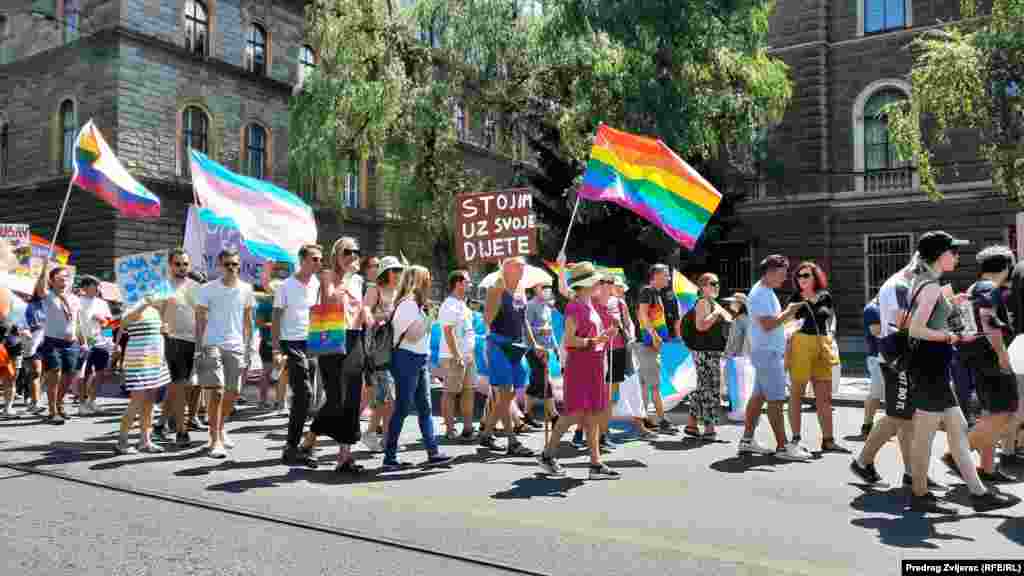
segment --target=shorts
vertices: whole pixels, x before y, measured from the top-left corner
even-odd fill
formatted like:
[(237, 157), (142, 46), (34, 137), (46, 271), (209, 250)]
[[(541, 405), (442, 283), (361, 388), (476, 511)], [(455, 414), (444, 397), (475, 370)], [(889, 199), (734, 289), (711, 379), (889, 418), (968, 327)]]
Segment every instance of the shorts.
[(517, 361), (513, 361), (501, 346), (512, 343), (509, 339), (497, 334), (491, 333), (486, 339), (489, 380), (491, 387), (516, 390), (525, 388), (527, 379), (527, 369), (521, 358)]
[(396, 388), (394, 378), (389, 370), (381, 370), (373, 373), (371, 377), (374, 384), (374, 393), (371, 399), (370, 405), (375, 408), (382, 406), (388, 403), (394, 402), (396, 395)]
[(76, 370), (81, 350), (77, 343), (54, 338), (46, 337), (43, 342), (38, 352), (43, 362), (44, 371), (60, 370), (64, 373), (69, 375)]
[(762, 394), (768, 402), (785, 401), (787, 381), (785, 366), (785, 355), (781, 352), (770, 350), (751, 351), (750, 359), (755, 371), (755, 379), (752, 395)]
[(100, 372), (106, 370), (110, 364), (110, 352), (104, 348), (94, 348), (89, 351), (87, 360), (86, 361), (86, 372)]
[(187, 382), (191, 382), (191, 378), (194, 368), (194, 361), (196, 346), (194, 342), (172, 338), (166, 339), (166, 356), (169, 368), (172, 383)]
[(472, 357), (468, 357), (467, 362), (463, 365), (456, 364), (452, 358), (447, 358), (441, 359), (440, 364), (441, 368), (445, 370), (444, 388), (447, 393), (456, 394), (466, 391), (472, 391), (477, 377), (477, 373), (475, 362)]
[(978, 380), (977, 393), (982, 409), (992, 414), (1016, 413), (1019, 404), (1017, 377), (1013, 374), (1001, 373), (993, 373), (985, 375), (976, 372)]
[(941, 412), (959, 405), (952, 387), (950, 368), (953, 350), (951, 346), (942, 342), (918, 341), (912, 355), (908, 372), (913, 391), (912, 395), (914, 409), (926, 412)]
[(789, 350), (790, 356), (787, 362), (791, 382), (797, 385), (804, 384), (810, 381), (832, 381), (832, 367), (840, 363), (834, 352), (832, 336), (810, 335), (798, 332), (792, 335)]
[(661, 373), (660, 352), (648, 346), (640, 345), (636, 349), (636, 354), (641, 384), (644, 390), (648, 388), (653, 389), (655, 394), (660, 394), (660, 379)]
[(87, 358), (90, 352), (90, 348), (83, 348), (79, 346), (78, 348), (77, 357), (75, 364), (75, 372), (78, 373), (82, 371), (85, 366)]
[(199, 383), (203, 388), (221, 390), (227, 393), (241, 393), (244, 364), (244, 353), (228, 350), (215, 346), (204, 347), (203, 354), (198, 361), (198, 377)]
[(611, 356), (611, 383), (621, 383), (625, 381), (628, 357), (628, 349), (624, 347), (622, 348), (612, 349)]
[(877, 400), (881, 400), (884, 396), (885, 385), (881, 370), (881, 361), (879, 355), (868, 355), (866, 358), (867, 369), (870, 379), (870, 387), (868, 399)]
[(259, 357), (265, 365), (270, 365), (273, 361), (273, 352), (270, 338), (261, 338), (259, 346)]
[(533, 398), (539, 398), (548, 399), (553, 398), (553, 393), (550, 383), (549, 361), (550, 353), (542, 358), (538, 358), (536, 354), (532, 353), (527, 354), (526, 358), (530, 369), (530, 381), (526, 390), (526, 395)]
[(904, 420), (912, 420), (914, 410), (912, 398), (912, 388), (909, 376), (906, 371), (897, 371), (886, 363), (880, 363), (880, 371), (884, 382), (885, 412), (887, 416)]

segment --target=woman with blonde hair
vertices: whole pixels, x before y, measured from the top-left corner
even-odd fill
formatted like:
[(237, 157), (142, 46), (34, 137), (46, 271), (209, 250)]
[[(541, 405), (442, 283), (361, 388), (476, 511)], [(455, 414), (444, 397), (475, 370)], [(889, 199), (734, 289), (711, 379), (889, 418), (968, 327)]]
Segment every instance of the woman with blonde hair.
[(451, 458), (440, 452), (434, 430), (430, 400), (428, 364), (429, 342), (431, 323), (425, 311), (428, 301), (432, 275), (426, 267), (414, 265), (407, 268), (403, 274), (395, 300), (396, 304), (392, 322), (394, 341), (390, 369), (396, 385), (396, 400), (387, 430), (385, 444), (384, 471), (392, 471), (407, 468), (410, 464), (398, 461), (396, 456), (403, 423), (413, 404), (417, 413), (422, 439), (427, 451), (429, 465), (442, 465), (450, 462)]

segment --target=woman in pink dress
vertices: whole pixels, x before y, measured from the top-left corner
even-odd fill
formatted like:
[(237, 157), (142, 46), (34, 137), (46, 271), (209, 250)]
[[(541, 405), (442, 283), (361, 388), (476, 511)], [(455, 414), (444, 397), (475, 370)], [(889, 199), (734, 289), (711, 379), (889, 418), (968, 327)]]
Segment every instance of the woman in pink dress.
[(619, 475), (600, 460), (599, 439), (603, 414), (609, 402), (609, 387), (606, 381), (605, 366), (606, 347), (618, 330), (614, 325), (606, 328), (592, 301), (593, 288), (602, 278), (591, 263), (584, 262), (571, 266), (568, 285), (575, 291), (575, 297), (565, 308), (565, 344), (567, 351), (563, 372), (565, 415), (558, 420), (547, 445), (539, 459), (542, 469), (551, 476), (563, 476), (564, 472), (554, 456), (562, 436), (574, 424), (578, 423), (586, 430), (591, 458), (589, 479), (618, 479)]

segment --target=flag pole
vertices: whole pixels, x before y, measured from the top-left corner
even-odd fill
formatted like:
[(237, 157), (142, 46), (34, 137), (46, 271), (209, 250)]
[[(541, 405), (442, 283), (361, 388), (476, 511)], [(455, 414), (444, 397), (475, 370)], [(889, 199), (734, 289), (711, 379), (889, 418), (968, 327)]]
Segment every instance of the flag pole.
[(580, 201), (580, 197), (577, 192), (577, 195), (574, 207), (570, 221), (568, 225), (565, 237), (559, 254), (564, 254), (567, 244), (577, 213)]
[(70, 180), (57, 223), (56, 227), (53, 233), (49, 247), (47, 257), (44, 264), (49, 262), (54, 251), (55, 243), (61, 227), (69, 200), (74, 181), (74, 176), (72, 176)]

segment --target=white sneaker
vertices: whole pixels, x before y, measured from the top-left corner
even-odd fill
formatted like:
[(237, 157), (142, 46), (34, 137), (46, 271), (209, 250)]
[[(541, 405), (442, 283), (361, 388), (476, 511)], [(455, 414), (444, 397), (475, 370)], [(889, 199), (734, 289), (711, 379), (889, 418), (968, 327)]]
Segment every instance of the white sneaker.
[(95, 414), (99, 413), (99, 409), (97, 407), (95, 403), (95, 399), (89, 401), (89, 407), (91, 414)]
[(738, 445), (738, 454), (751, 454), (770, 455), (775, 453), (775, 450), (762, 446), (754, 439), (741, 439)]
[(215, 459), (223, 459), (227, 457), (227, 453), (224, 446), (218, 445), (214, 447), (209, 451), (208, 456)]
[(6, 406), (1, 413), (4, 418), (18, 418), (18, 413), (10, 406)]
[(47, 411), (47, 407), (37, 404), (39, 403), (33, 403), (28, 410), (29, 414), (36, 415), (43, 413)]
[(233, 449), (236, 445), (234, 441), (230, 438), (226, 432), (222, 432), (223, 440), (223, 446), (228, 449)]
[(370, 452), (378, 452), (381, 450), (380, 439), (375, 432), (368, 432), (362, 435), (362, 440), (363, 444), (368, 448)]
[(88, 402), (84, 402), (79, 405), (78, 412), (78, 416), (87, 416), (91, 414), (90, 406)]
[(808, 451), (798, 444), (790, 441), (787, 445), (784, 451), (778, 451), (777, 455), (780, 459), (794, 461), (806, 461), (811, 459), (811, 455)]

